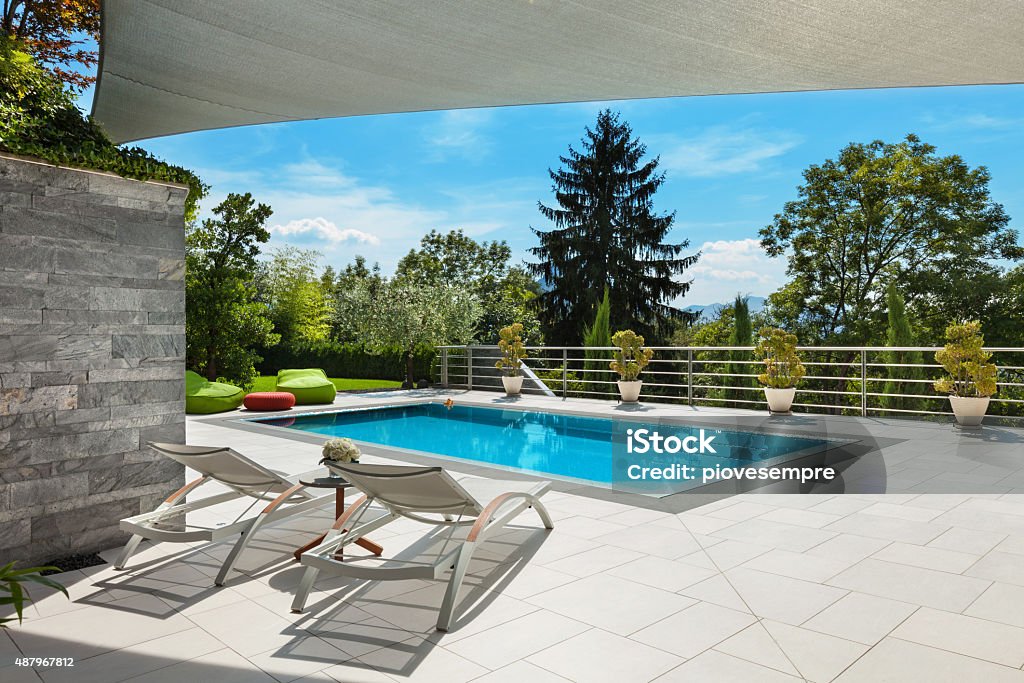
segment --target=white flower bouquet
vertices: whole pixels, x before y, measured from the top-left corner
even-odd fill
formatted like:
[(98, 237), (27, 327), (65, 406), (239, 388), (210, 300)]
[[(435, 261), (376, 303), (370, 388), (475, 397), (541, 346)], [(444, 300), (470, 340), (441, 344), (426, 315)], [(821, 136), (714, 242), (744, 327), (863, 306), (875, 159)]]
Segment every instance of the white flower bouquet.
[(360, 454), (359, 449), (351, 439), (345, 438), (335, 438), (324, 443), (322, 450), (322, 456), (321, 464), (325, 464), (329, 462), (340, 463), (349, 463), (358, 462)]

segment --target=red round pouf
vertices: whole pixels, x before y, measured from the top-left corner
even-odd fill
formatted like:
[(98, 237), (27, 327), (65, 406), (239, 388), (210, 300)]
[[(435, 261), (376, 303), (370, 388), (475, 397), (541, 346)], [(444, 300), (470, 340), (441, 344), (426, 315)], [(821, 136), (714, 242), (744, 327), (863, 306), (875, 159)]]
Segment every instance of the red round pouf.
[(295, 395), (285, 392), (254, 392), (246, 395), (243, 402), (246, 409), (253, 411), (273, 411), (290, 409), (295, 403)]

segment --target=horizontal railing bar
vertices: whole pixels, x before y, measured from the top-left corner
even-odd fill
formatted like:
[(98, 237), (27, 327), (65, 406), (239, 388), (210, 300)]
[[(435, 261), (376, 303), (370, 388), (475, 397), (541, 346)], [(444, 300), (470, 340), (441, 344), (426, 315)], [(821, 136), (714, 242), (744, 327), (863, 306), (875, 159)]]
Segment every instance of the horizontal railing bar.
[[(925, 352), (942, 350), (942, 346), (917, 347), (873, 346), (796, 346), (797, 351), (848, 352), (907, 352), (918, 351)], [(653, 351), (677, 351), (681, 352), (696, 351), (755, 351), (755, 346), (649, 346)], [(599, 351), (617, 351), (618, 347), (613, 346), (601, 347), (569, 346), (524, 346), (528, 350), (534, 349), (538, 350)], [(442, 345), (434, 348), (441, 349), (498, 349), (497, 345)], [(987, 347), (983, 350), (995, 353), (1024, 353), (1024, 347)]]

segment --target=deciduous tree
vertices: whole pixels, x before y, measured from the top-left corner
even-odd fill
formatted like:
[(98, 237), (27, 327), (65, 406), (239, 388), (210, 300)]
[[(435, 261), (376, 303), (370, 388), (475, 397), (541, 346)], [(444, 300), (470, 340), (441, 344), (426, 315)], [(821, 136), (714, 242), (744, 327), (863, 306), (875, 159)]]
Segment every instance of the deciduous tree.
[(272, 332), (273, 325), (267, 314), (266, 305), (255, 300), (255, 289), (251, 284), (261, 246), (271, 236), (264, 226), (272, 211), (268, 205), (255, 203), (250, 193), (230, 195), (213, 210), (215, 217), (189, 227), (186, 242), (186, 326), (187, 360), (190, 367), (211, 380), (222, 378), (244, 386), (250, 384), (255, 374), (254, 365), (261, 359), (255, 349), (276, 344), (280, 337)]
[(940, 330), (946, 320), (960, 318), (985, 306), (991, 293), (975, 285), (981, 277), (999, 277), (995, 259), (1024, 259), (1024, 253), (1002, 207), (991, 199), (988, 185), (990, 177), (985, 167), (970, 168), (958, 155), (938, 156), (934, 147), (911, 135), (899, 143), (874, 142), (849, 144), (837, 157), (806, 169), (797, 200), (787, 203), (771, 224), (761, 230), (762, 244), (771, 256), (787, 256), (791, 293), (799, 292), (801, 300), (788, 302), (799, 318), (802, 336), (806, 343), (863, 344), (879, 342), (885, 329), (885, 291), (887, 276), (898, 280), (909, 307), (923, 311), (922, 320)]
[(98, 52), (90, 44), (99, 41), (100, 21), (100, 0), (3, 0), (1, 23), (4, 34), (23, 43), (38, 61), (50, 70), (60, 80), (76, 89), (81, 89), (97, 80), (94, 76), (74, 70), (75, 65), (88, 70), (98, 63)]

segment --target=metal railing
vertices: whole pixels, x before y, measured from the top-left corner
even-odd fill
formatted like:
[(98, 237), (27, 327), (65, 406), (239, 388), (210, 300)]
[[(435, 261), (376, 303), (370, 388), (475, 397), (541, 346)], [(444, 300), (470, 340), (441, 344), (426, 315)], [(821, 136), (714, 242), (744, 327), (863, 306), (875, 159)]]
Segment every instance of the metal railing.
[[(951, 415), (945, 394), (936, 394), (932, 385), (943, 373), (933, 354), (941, 347), (889, 347), (807, 346), (797, 347), (808, 373), (798, 387), (794, 408), (802, 412), (819, 412), (862, 415)], [(651, 347), (655, 353), (643, 376), (642, 400), (755, 409), (764, 409), (767, 405), (757, 378), (763, 366), (753, 355), (753, 347), (702, 347)], [(527, 363), (547, 389), (561, 397), (617, 399), (616, 374), (608, 366), (616, 347), (579, 347), (529, 346)], [(500, 356), (497, 345), (439, 346), (435, 378), (446, 387), (501, 391), (500, 372), (493, 366)], [(999, 390), (990, 403), (989, 414), (1016, 420), (1024, 419), (1024, 347), (998, 347), (989, 349), (999, 370)], [(540, 393), (539, 388), (524, 384), (525, 393)]]

